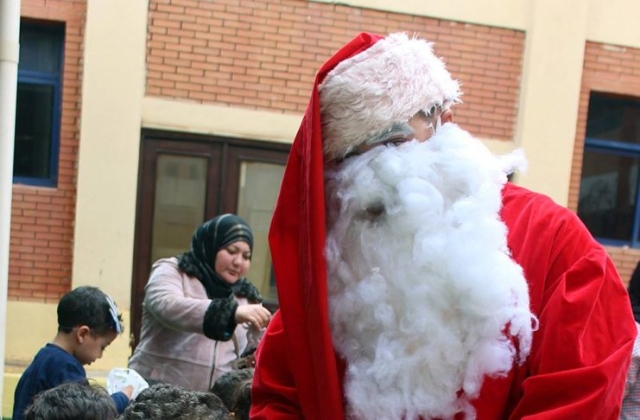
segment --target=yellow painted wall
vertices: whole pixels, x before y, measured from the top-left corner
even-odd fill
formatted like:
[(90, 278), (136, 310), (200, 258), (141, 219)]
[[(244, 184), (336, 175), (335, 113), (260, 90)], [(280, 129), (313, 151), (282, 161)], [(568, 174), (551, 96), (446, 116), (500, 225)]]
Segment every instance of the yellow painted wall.
[(518, 183), (533, 190), (545, 193), (561, 204), (566, 205), (568, 201), (571, 169), (580, 91), (588, 10), (588, 4), (583, 0), (567, 0), (559, 2), (552, 0), (536, 0), (536, 6), (530, 13), (529, 31), (527, 31), (519, 110), (515, 142), (524, 149), (529, 162), (527, 173), (518, 177)]
[[(272, 112), (256, 111), (245, 109), (234, 109), (229, 107), (174, 101), (164, 99), (145, 97), (142, 104), (142, 123), (145, 128), (176, 130), (183, 132), (191, 132), (269, 141), (291, 143), (300, 125), (301, 117)], [(251, 124), (245, 123), (251, 120)]]
[(587, 31), (587, 39), (591, 41), (609, 44), (640, 48), (640, 16), (640, 2), (633, 0), (590, 0), (589, 3)]
[(82, 283), (97, 286), (109, 293), (121, 307), (129, 308), (130, 302), (139, 148), (141, 104), (144, 93), (145, 73), (146, 30), (148, 1), (111, 0), (88, 2), (84, 49), (84, 59), (76, 215), (74, 239), (72, 282), (74, 286)]

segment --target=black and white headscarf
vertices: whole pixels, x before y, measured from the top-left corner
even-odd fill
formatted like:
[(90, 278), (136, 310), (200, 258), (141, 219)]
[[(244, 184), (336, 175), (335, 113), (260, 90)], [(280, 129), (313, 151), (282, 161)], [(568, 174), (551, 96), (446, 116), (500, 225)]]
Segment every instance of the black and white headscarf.
[(179, 256), (179, 268), (188, 275), (198, 278), (203, 285), (210, 299), (227, 298), (234, 294), (239, 294), (256, 303), (262, 302), (262, 298), (256, 289), (253, 296), (246, 295), (242, 292), (253, 294), (246, 287), (247, 280), (243, 278), (233, 285), (226, 283), (214, 270), (216, 255), (221, 249), (230, 244), (239, 241), (245, 241), (253, 251), (253, 232), (245, 220), (235, 214), (223, 214), (204, 223), (194, 233), (189, 251)]
[(179, 269), (188, 275), (196, 278), (202, 283), (211, 302), (204, 316), (203, 323), (203, 332), (208, 338), (225, 341), (230, 340), (236, 327), (235, 313), (239, 304), (235, 301), (234, 296), (246, 298), (248, 302), (254, 304), (261, 303), (263, 299), (257, 288), (250, 281), (244, 277), (231, 285), (224, 281), (215, 271), (215, 261), (217, 253), (226, 246), (238, 241), (245, 241), (253, 250), (253, 236), (251, 228), (241, 217), (233, 214), (225, 214), (216, 217), (206, 222), (195, 231), (189, 251), (177, 257)]

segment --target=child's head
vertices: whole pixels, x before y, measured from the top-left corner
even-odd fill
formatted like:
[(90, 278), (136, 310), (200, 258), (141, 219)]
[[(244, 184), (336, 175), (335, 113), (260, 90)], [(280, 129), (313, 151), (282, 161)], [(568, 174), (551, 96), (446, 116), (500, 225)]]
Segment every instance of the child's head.
[(109, 420), (116, 419), (118, 415), (114, 401), (103, 388), (98, 385), (91, 385), (87, 380), (78, 382), (68, 382), (42, 392), (36, 396), (33, 402), (26, 410), (24, 416), (25, 420), (77, 420), (92, 419)]
[(142, 391), (129, 405), (121, 416), (121, 420), (153, 420), (157, 419), (170, 420), (194, 420), (217, 419), (230, 419), (230, 413), (222, 401), (213, 393), (194, 391), (178, 386), (167, 384), (156, 384)]
[(243, 391), (241, 391), (248, 381), (249, 387), (249, 393), (252, 379), (254, 375), (254, 368), (246, 368), (244, 369), (235, 369), (220, 376), (215, 382), (211, 390), (211, 392), (218, 396), (229, 410), (233, 412), (237, 411), (239, 405), (247, 405), (237, 399), (244, 397)]
[(234, 412), (234, 420), (249, 420), (251, 404), (252, 379), (246, 379), (239, 384), (236, 390), (235, 399), (235, 405), (232, 411)]
[(112, 299), (98, 288), (89, 286), (81, 286), (65, 294), (60, 301), (57, 308), (58, 322), (58, 335), (65, 335), (71, 347), (72, 354), (83, 364), (90, 364), (102, 356), (104, 350), (123, 330), (122, 319)]

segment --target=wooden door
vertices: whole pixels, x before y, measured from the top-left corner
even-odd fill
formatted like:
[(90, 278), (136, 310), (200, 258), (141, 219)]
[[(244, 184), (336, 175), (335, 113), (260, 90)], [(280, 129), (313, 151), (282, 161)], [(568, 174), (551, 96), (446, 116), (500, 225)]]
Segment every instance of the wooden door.
[(174, 256), (188, 250), (193, 232), (202, 222), (222, 213), (230, 212), (239, 214), (252, 226), (255, 239), (253, 258), (248, 277), (261, 291), (266, 299), (266, 303), (273, 311), (277, 306), (277, 295), (271, 269), (271, 262), (267, 240), (268, 229), (289, 149), (288, 145), (179, 133), (155, 131), (143, 131), (140, 163), (131, 302), (131, 345), (134, 349), (139, 340), (144, 290), (153, 262), (160, 258)]

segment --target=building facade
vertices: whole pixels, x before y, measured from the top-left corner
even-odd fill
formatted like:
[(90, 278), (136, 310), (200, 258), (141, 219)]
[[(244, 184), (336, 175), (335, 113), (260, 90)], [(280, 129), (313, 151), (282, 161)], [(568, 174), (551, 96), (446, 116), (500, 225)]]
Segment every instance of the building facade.
[(16, 379), (38, 349), (56, 333), (56, 303), (67, 290), (85, 284), (98, 286), (113, 296), (125, 316), (127, 331), (88, 372), (100, 377), (108, 368), (125, 365), (137, 337), (143, 288), (153, 260), (185, 251), (194, 228), (206, 219), (222, 212), (236, 212), (246, 218), (256, 231), (256, 250), (250, 276), (274, 306), (277, 302), (266, 236), (287, 154), (308, 101), (317, 68), (343, 44), (360, 31), (417, 33), (435, 42), (435, 50), (462, 85), (464, 103), (455, 107), (456, 121), (500, 154), (522, 146), (530, 164), (526, 173), (516, 175), (515, 182), (548, 195), (576, 212), (611, 254), (624, 281), (628, 279), (640, 256), (640, 187), (640, 26), (640, 5), (634, 0), (564, 0), (456, 0), (452, 2), (396, 0), (349, 0), (338, 3), (322, 0), (150, 0), (140, 1), (22, 0), (22, 13), (7, 317), (3, 414), (9, 414)]

